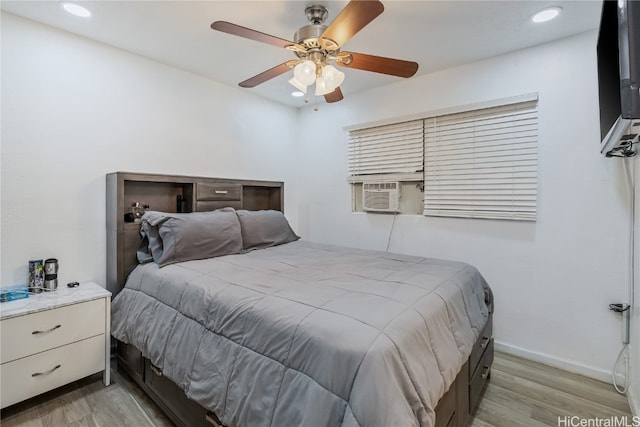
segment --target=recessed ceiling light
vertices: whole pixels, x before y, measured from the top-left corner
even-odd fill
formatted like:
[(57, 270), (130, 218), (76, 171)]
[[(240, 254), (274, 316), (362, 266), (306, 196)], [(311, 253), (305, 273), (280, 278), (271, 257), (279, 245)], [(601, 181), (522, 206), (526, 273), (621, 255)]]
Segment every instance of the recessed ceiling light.
[(295, 91), (290, 94), (295, 97), (300, 97), (304, 96), (304, 93), (300, 91)]
[(538, 23), (546, 22), (555, 18), (559, 15), (563, 8), (557, 7), (551, 7), (541, 11), (537, 13), (531, 18), (533, 22)]
[(91, 12), (87, 9), (75, 3), (67, 2), (62, 2), (61, 5), (67, 12), (80, 17), (87, 17), (91, 16)]

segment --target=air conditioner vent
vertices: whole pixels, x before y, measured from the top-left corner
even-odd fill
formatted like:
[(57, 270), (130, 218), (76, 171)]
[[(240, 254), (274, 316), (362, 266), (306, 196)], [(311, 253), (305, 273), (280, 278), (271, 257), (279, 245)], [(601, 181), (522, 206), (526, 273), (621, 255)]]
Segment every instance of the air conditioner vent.
[(377, 182), (373, 183), (363, 183), (363, 211), (380, 212), (398, 212), (399, 210), (400, 186), (398, 182)]

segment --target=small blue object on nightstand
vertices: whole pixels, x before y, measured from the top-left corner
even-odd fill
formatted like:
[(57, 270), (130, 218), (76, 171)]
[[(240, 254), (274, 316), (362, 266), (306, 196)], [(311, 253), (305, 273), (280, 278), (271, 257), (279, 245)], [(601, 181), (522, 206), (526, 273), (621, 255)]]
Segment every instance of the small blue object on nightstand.
[(7, 287), (3, 288), (0, 288), (0, 302), (6, 302), (26, 298), (28, 298), (29, 294), (28, 289), (25, 285), (15, 285)]

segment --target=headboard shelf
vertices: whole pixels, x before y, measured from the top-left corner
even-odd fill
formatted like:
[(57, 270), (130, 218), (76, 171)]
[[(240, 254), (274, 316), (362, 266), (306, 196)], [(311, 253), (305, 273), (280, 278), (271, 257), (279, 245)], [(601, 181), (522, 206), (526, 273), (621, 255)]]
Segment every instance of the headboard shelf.
[(124, 180), (124, 214), (134, 203), (138, 202), (141, 206), (148, 205), (151, 210), (167, 212), (177, 212), (177, 207), (176, 201), (179, 194), (187, 203), (186, 213), (192, 210), (192, 202), (193, 184), (189, 183), (156, 182)]
[(123, 172), (114, 172), (106, 175), (107, 257), (107, 289), (115, 295), (121, 290), (128, 275), (137, 264), (136, 251), (140, 240), (139, 223), (125, 222), (125, 214), (129, 213), (133, 204), (137, 202), (142, 206), (148, 205), (151, 210), (167, 212), (199, 212), (212, 210), (224, 207), (253, 210), (270, 209), (283, 211), (284, 183), (275, 181), (248, 180)]

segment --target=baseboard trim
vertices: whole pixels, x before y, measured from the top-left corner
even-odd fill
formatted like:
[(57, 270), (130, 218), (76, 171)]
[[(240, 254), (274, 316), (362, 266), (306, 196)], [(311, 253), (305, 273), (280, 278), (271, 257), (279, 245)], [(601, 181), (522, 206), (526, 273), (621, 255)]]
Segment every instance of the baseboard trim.
[(636, 417), (640, 417), (640, 396), (635, 396), (633, 392), (633, 389), (630, 389), (627, 394), (628, 399), (632, 414)]
[(611, 384), (612, 384), (612, 372), (584, 365), (578, 363), (541, 353), (504, 343), (505, 342), (495, 341), (495, 350), (526, 359), (556, 368), (581, 375)]

